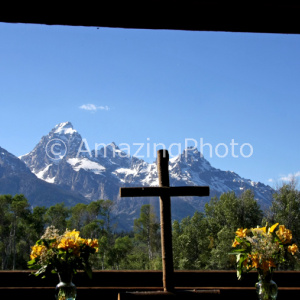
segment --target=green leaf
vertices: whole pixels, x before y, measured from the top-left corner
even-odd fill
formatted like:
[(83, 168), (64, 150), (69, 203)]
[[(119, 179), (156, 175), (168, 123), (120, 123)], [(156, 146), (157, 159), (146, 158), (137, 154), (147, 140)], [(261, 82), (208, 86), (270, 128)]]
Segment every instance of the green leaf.
[(237, 272), (237, 276), (238, 280), (241, 280), (242, 276), (242, 273), (238, 268)]
[(89, 278), (92, 279), (92, 270), (90, 266), (88, 265), (86, 265), (85, 268), (85, 270)]
[(36, 264), (36, 259), (33, 259), (29, 261), (28, 260), (27, 264), (29, 268)]
[(232, 251), (228, 254), (246, 253), (250, 252), (246, 249), (232, 249)]

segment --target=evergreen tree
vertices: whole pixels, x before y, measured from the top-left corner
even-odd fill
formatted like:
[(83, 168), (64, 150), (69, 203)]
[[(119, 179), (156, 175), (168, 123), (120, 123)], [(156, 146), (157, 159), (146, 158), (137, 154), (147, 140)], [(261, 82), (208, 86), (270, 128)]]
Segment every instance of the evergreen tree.
[(13, 197), (10, 195), (0, 196), (0, 238), (1, 265), (2, 269), (17, 269), (24, 268), (25, 264), (25, 259), (27, 259), (27, 255), (30, 248), (31, 238), (31, 213), (27, 199), (22, 195), (16, 195)]
[(45, 214), (45, 222), (46, 226), (48, 226), (52, 225), (56, 228), (62, 233), (66, 230), (67, 226), (67, 220), (70, 214), (70, 210), (66, 207), (64, 203), (58, 203), (48, 208)]
[(218, 200), (216, 197), (212, 198), (210, 202), (205, 205), (205, 209), (212, 245), (211, 256), (206, 267), (213, 269), (226, 269), (235, 267), (233, 258), (228, 255), (231, 249), (232, 242), (234, 238), (236, 230), (241, 227), (246, 228), (256, 227), (261, 225), (263, 213), (254, 197), (253, 191), (247, 190), (237, 197), (234, 192), (223, 193)]
[(148, 260), (150, 264), (154, 260), (155, 256), (159, 255), (160, 251), (160, 235), (159, 230), (160, 226), (153, 208), (153, 206), (147, 204), (141, 207), (140, 217), (134, 220), (134, 235), (135, 239), (138, 243), (138, 247), (142, 247), (146, 246), (147, 256), (148, 254)]
[(0, 241), (1, 263), (1, 269), (4, 270), (8, 268), (9, 259), (10, 253), (11, 240), (10, 239), (10, 233), (11, 229), (10, 228), (12, 221), (13, 217), (11, 212), (10, 209), (12, 201), (12, 195), (1, 195), (0, 198)]
[(273, 224), (279, 222), (280, 224), (284, 224), (286, 228), (292, 230), (294, 240), (299, 246), (300, 242), (300, 191), (296, 189), (297, 183), (294, 177), (289, 183), (286, 183), (279, 187), (273, 196), (273, 200), (270, 208), (265, 219), (265, 221)]
[(132, 240), (128, 237), (130, 236), (126, 236), (122, 237), (118, 237), (115, 241), (114, 247), (110, 250), (109, 255), (108, 263), (114, 268), (118, 270), (120, 269), (120, 265), (122, 269), (123, 268), (127, 269), (128, 263), (128, 257), (133, 247), (133, 245)]
[(181, 222), (175, 221), (173, 223), (173, 247), (174, 269), (204, 269), (209, 258), (210, 252), (210, 241), (209, 237), (207, 220), (205, 218), (204, 214), (196, 211), (193, 217), (188, 217), (184, 218)]

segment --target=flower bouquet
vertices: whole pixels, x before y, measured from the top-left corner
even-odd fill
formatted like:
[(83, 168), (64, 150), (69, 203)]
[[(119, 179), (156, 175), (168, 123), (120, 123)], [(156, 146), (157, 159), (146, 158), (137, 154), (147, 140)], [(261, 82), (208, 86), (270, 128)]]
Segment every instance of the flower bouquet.
[(259, 277), (259, 282), (255, 285), (260, 299), (276, 299), (277, 291), (277, 285), (272, 280), (272, 274), (275, 268), (280, 264), (285, 262), (289, 258), (295, 257), (298, 252), (298, 246), (294, 243), (292, 243), (292, 231), (277, 223), (269, 227), (268, 225), (261, 228), (256, 228), (246, 229), (240, 228), (236, 231), (236, 235), (232, 246), (233, 248), (231, 254), (236, 254), (237, 270), (237, 276), (240, 280), (243, 274), (255, 269), (258, 271)]
[[(76, 295), (76, 288), (72, 282), (73, 275), (77, 273), (78, 270), (84, 270), (91, 279), (92, 275), (92, 271), (89, 261), (90, 256), (98, 251), (98, 239), (84, 239), (79, 236), (80, 232), (75, 230), (71, 231), (67, 230), (61, 235), (59, 235), (58, 231), (54, 226), (50, 226), (46, 230), (43, 236), (36, 243), (32, 248), (30, 256), (31, 259), (28, 263), (28, 267), (32, 269), (36, 269), (38, 270), (34, 273), (36, 276), (43, 275), (43, 279), (48, 273), (58, 273), (60, 282), (57, 286), (57, 299), (65, 299), (69, 298), (75, 299)], [(70, 297), (66, 294), (71, 294)]]

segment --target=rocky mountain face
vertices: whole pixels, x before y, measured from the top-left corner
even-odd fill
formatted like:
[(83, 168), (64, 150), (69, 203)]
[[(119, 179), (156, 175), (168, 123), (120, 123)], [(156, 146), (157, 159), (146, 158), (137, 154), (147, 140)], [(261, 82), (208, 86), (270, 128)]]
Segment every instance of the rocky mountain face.
[[(83, 139), (70, 122), (59, 124), (43, 137), (33, 150), (20, 158), (38, 178), (54, 186), (58, 186), (63, 189), (81, 194), (89, 201), (100, 199), (110, 199), (116, 203), (114, 213), (118, 218), (119, 226), (125, 229), (133, 224), (133, 218), (138, 216), (141, 205), (149, 202), (158, 208), (158, 199), (128, 198), (119, 199), (119, 187), (142, 186), (158, 186), (156, 163), (151, 164), (137, 158), (128, 156), (113, 143), (105, 146), (96, 151), (89, 152), (85, 147)], [(238, 195), (248, 188), (252, 190), (259, 204), (264, 207), (269, 205), (274, 191), (271, 187), (242, 178), (234, 172), (220, 170), (212, 167), (197, 149), (188, 148), (180, 155), (169, 160), (170, 186), (201, 185), (210, 187), (210, 196), (219, 196), (225, 192), (233, 191)], [(172, 202), (172, 218), (177, 219), (193, 214), (195, 210), (202, 210), (209, 197), (173, 197)]]
[(57, 203), (64, 202), (69, 205), (88, 201), (83, 196), (78, 193), (71, 192), (70, 190), (48, 183), (36, 177), (26, 165), (26, 164), (17, 157), (0, 147), (0, 194), (24, 194), (32, 206), (49, 206)]

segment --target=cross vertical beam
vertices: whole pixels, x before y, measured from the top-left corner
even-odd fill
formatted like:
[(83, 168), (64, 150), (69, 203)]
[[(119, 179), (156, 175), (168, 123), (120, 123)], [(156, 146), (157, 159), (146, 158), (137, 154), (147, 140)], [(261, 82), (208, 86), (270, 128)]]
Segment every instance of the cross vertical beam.
[[(160, 215), (161, 237), (162, 258), (163, 276), (163, 283), (164, 291), (174, 291), (174, 283), (173, 279), (174, 275), (173, 262), (172, 234), (171, 215), (171, 203), (169, 195), (161, 195), (160, 198)], [(157, 166), (159, 182), (159, 187), (169, 187), (169, 168), (168, 170), (169, 156), (168, 151), (164, 149), (162, 150), (158, 150), (157, 154)]]

